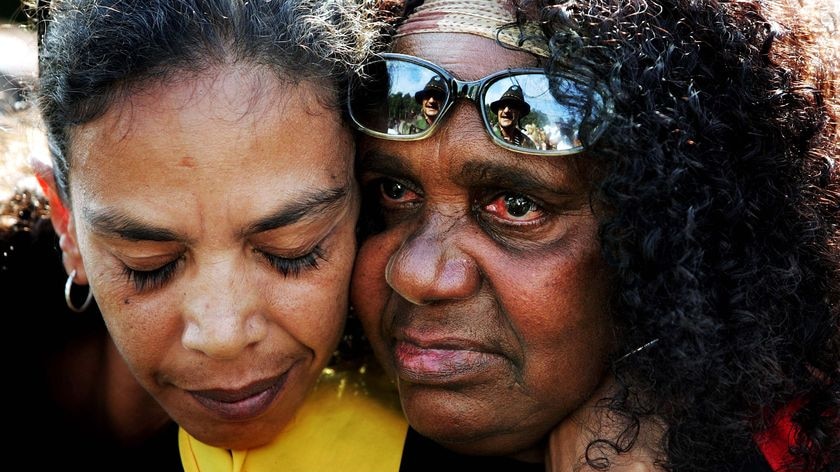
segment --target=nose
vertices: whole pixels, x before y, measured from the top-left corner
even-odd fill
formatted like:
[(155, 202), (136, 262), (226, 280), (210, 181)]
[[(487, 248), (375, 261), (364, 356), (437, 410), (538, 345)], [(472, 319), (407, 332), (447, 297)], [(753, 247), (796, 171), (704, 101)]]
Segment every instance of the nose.
[(210, 267), (202, 268), (197, 271), (200, 275), (194, 280), (185, 296), (184, 309), (185, 324), (182, 336), (182, 344), (186, 349), (200, 352), (209, 357), (216, 359), (232, 359), (242, 354), (247, 348), (260, 342), (267, 336), (268, 328), (267, 321), (259, 304), (259, 295), (258, 284), (250, 283), (241, 274), (245, 272), (230, 261), (212, 263)]
[(463, 224), (452, 222), (438, 221), (425, 224), (409, 237), (391, 257), (386, 267), (386, 280), (392, 289), (414, 305), (425, 305), (442, 301), (467, 299), (475, 295), (480, 288), (481, 278), (479, 270), (474, 259), (459, 246), (469, 240), (458, 236), (464, 236)]

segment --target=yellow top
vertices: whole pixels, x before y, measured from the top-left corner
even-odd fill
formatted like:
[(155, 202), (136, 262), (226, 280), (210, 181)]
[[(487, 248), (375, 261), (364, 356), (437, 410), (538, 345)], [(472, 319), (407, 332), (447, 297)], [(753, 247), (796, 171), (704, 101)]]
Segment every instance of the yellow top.
[[(407, 430), (407, 423), (390, 393), (375, 390), (376, 385), (352, 380), (358, 373), (340, 373), (326, 368), (315, 388), (301, 407), (294, 421), (283, 430), (271, 443), (259, 448), (247, 450), (231, 450), (210, 446), (200, 442), (181, 429), (179, 433), (180, 453), (185, 472), (318, 472), (331, 470), (349, 472), (398, 472)], [(359, 372), (364, 375), (365, 371), (363, 367)]]

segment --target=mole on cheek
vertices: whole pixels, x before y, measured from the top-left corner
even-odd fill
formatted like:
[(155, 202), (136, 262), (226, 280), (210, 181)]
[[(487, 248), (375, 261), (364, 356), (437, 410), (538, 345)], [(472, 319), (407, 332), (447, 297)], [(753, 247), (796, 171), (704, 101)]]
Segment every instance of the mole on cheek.
[(126, 305), (129, 305), (130, 304), (130, 300), (129, 298), (125, 298), (123, 303)]

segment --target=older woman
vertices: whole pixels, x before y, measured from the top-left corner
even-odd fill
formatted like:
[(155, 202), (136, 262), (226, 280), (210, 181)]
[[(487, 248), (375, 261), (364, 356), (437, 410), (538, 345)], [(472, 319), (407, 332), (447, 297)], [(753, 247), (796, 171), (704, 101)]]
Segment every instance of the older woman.
[[(413, 3), (396, 31), (393, 49), (366, 70), (372, 79), (351, 93), (349, 113), (363, 134), (358, 167), (365, 199), (363, 221), (366, 236), (357, 259), (352, 299), (377, 354), (396, 380), (413, 439), (429, 448), (418, 471), (446, 453), (422, 441), (423, 436), (459, 453), (501, 456), (562, 471), (583, 469), (712, 471), (777, 469), (788, 463), (809, 470), (829, 471), (838, 465), (839, 308), (837, 231), (840, 224), (835, 103), (819, 61), (808, 56), (807, 36), (792, 14), (789, 28), (759, 3), (657, 1), (520, 2), (464, 0), (428, 0)], [(521, 90), (535, 126), (549, 138), (545, 149), (535, 149), (498, 137), (492, 104), (514, 85)], [(447, 92), (433, 126), (401, 135), (386, 124), (414, 112), (408, 99), (437, 76)]]

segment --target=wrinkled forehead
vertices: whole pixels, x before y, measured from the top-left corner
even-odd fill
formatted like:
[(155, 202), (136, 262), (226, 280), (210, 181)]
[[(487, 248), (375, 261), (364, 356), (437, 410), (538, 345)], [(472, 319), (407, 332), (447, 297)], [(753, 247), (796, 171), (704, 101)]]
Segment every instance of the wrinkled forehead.
[(508, 49), (499, 45), (493, 40), (484, 37), (466, 33), (436, 32), (414, 34), (397, 38), (392, 46), (392, 52), (407, 54), (422, 58), (437, 64), (450, 72), (459, 80), (477, 80), (492, 73), (509, 68), (540, 67), (540, 62), (537, 57), (527, 52)]

